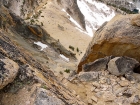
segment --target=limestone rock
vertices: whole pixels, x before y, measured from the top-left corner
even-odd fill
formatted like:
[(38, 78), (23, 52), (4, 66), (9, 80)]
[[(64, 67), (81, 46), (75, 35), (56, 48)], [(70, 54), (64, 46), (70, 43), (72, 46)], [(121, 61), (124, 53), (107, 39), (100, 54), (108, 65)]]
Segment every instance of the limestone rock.
[(18, 72), (19, 67), (17, 63), (14, 62), (14, 61), (7, 58), (3, 59), (0, 59), (0, 89), (1, 89), (7, 85), (7, 84), (12, 82), (15, 78)]
[(115, 57), (115, 58), (110, 60), (108, 64), (108, 71), (112, 74), (118, 76), (124, 75), (125, 74), (129, 72), (133, 72), (134, 68), (140, 63), (134, 59), (127, 57)]
[(139, 61), (140, 61), (140, 34), (139, 36), (140, 30), (138, 26), (136, 26), (132, 25), (130, 20), (134, 17), (138, 15), (134, 14), (130, 14), (132, 15), (119, 15), (115, 16), (112, 20), (107, 23), (105, 23), (96, 31), (92, 40), (84, 56), (78, 66), (78, 68), (77, 72), (83, 71), (82, 70), (82, 65), (86, 64), (90, 62), (94, 62), (96, 60), (100, 58), (102, 58), (106, 56), (127, 56), (133, 58), (134, 58)]
[(83, 65), (82, 67), (82, 71), (86, 72), (91, 71), (99, 71), (107, 69), (107, 65), (109, 61), (111, 58), (112, 57), (104, 57), (106, 58), (101, 58), (96, 60), (93, 62), (88, 63)]
[(80, 72), (78, 75), (78, 79), (81, 81), (94, 81), (98, 80), (99, 73), (97, 72)]

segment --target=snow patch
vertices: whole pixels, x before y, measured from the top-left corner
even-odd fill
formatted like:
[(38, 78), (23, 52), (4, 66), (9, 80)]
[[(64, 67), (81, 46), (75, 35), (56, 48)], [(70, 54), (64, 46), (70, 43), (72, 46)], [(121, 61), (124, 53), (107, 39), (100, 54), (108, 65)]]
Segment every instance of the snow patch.
[(41, 51), (45, 48), (49, 47), (47, 45), (42, 43), (38, 41), (39, 42), (35, 42), (33, 43), (41, 47)]
[(67, 61), (69, 61), (69, 58), (65, 57), (63, 54), (59, 54), (61, 55), (59, 56)]
[(115, 14), (114, 10), (110, 9), (107, 5), (103, 4), (103, 3), (92, 0), (77, 0), (77, 1), (79, 8), (84, 16), (85, 16), (86, 25), (86, 29), (89, 35), (92, 36), (93, 36), (93, 34), (92, 30), (97, 30), (99, 26), (100, 26), (106, 21), (108, 21), (112, 19), (115, 15)]

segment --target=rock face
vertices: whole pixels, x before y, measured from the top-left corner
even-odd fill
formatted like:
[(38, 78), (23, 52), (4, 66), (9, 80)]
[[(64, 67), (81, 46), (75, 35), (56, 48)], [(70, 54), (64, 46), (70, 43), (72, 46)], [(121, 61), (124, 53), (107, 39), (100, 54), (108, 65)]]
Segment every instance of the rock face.
[(19, 67), (18, 64), (11, 60), (7, 58), (3, 59), (0, 59), (0, 89), (1, 89), (7, 85), (9, 83), (13, 82), (13, 81), (15, 78), (18, 72)]
[(61, 4), (68, 14), (72, 16), (72, 18), (78, 22), (83, 29), (85, 29), (85, 21), (84, 16), (81, 12), (77, 4), (77, 0), (57, 0), (58, 4)]
[(139, 61), (140, 61), (140, 34), (139, 36), (140, 28), (137, 26), (135, 26), (131, 24), (131, 20), (134, 19), (132, 18), (139, 15), (128, 15), (122, 16), (124, 15), (119, 15), (115, 17), (109, 22), (103, 24), (96, 32), (84, 56), (78, 66), (78, 72), (82, 71), (82, 65), (87, 63), (95, 61), (97, 59), (102, 58), (106, 56), (112, 56), (110, 55), (117, 56), (127, 56), (133, 58), (134, 58)]
[(138, 64), (139, 66), (139, 62), (134, 59), (133, 59), (126, 57), (115, 57), (115, 58), (110, 60), (108, 64), (108, 71), (112, 74), (118, 76), (122, 76), (127, 73), (132, 73), (137, 66)]

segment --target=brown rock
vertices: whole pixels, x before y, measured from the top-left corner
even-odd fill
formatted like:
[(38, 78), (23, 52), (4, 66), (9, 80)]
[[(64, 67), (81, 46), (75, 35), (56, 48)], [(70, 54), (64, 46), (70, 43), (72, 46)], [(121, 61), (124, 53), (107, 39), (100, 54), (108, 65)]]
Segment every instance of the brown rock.
[(102, 58), (106, 56), (112, 56), (110, 55), (117, 56), (127, 56), (133, 58), (134, 58), (139, 61), (140, 61), (140, 37), (139, 32), (140, 34), (140, 28), (136, 26), (133, 26), (130, 21), (134, 16), (138, 16), (133, 14), (134, 15), (118, 15), (111, 20), (110, 22), (106, 23), (105, 23), (96, 31), (92, 40), (91, 43), (90, 43), (86, 53), (85, 54), (78, 66), (78, 68), (77, 72), (83, 71), (82, 70), (82, 65), (90, 62), (94, 62), (97, 59)]
[(133, 17), (131, 21), (132, 25), (139, 26), (140, 26), (140, 14), (138, 15), (137, 15), (134, 17)]
[(1, 89), (7, 85), (7, 84), (12, 82), (15, 78), (18, 72), (19, 67), (17, 63), (14, 62), (14, 61), (7, 58), (3, 59), (0, 59), (0, 89)]

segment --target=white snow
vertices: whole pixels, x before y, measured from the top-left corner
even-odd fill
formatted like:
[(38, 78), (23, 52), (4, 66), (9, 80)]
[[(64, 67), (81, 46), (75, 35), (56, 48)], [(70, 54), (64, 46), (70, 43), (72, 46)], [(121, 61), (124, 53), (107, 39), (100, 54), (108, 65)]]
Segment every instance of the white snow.
[(41, 47), (41, 51), (45, 48), (49, 47), (47, 45), (42, 43), (38, 41), (39, 42), (35, 42), (33, 43)]
[(86, 25), (86, 29), (89, 35), (92, 36), (93, 36), (93, 30), (97, 30), (99, 26), (101, 26), (105, 21), (109, 21), (110, 20), (115, 16), (115, 12), (108, 7), (106, 6), (108, 5), (103, 4), (103, 3), (92, 0), (77, 0), (78, 5), (82, 13), (85, 17)]
[(94, 31), (96, 30), (105, 22), (111, 20), (115, 15), (115, 14), (114, 10), (113, 10), (107, 6), (107, 5), (100, 2), (94, 1), (96, 0), (77, 0), (77, 3), (80, 10), (84, 16), (85, 18), (86, 27), (86, 31), (84, 31), (78, 23), (64, 10), (66, 9), (62, 9), (63, 12), (66, 12), (69, 17), (70, 17), (69, 20), (74, 23), (77, 27), (75, 28), (82, 32), (92, 37), (93, 35), (93, 29)]
[(59, 54), (61, 55), (59, 56), (67, 61), (69, 61), (69, 58), (65, 57), (63, 54)]

